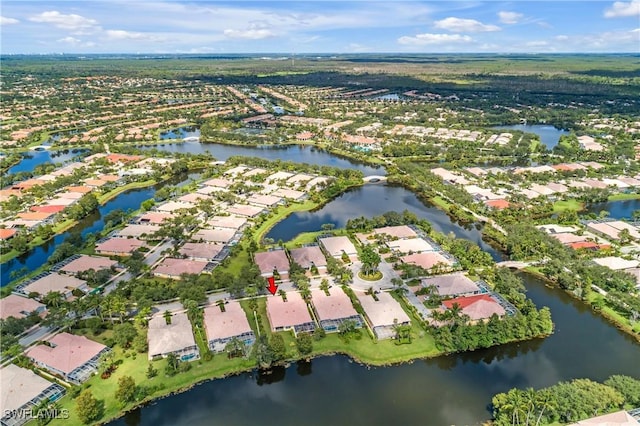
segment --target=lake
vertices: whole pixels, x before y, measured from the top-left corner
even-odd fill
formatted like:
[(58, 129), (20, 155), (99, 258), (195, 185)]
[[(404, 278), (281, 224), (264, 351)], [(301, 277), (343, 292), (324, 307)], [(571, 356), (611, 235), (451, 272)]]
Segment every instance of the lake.
[(630, 200), (623, 200), (592, 204), (586, 210), (586, 212), (592, 212), (597, 214), (604, 210), (609, 211), (609, 216), (607, 217), (618, 219), (631, 219), (633, 211), (640, 210), (640, 199), (634, 199)]
[(80, 149), (74, 149), (65, 153), (62, 151), (29, 151), (28, 156), (23, 159), (18, 163), (8, 169), (7, 174), (14, 174), (20, 172), (32, 172), (38, 165), (49, 162), (56, 164), (60, 164), (71, 160), (87, 151)]
[(346, 192), (314, 212), (296, 212), (277, 224), (267, 233), (266, 237), (286, 241), (292, 239), (301, 232), (316, 231), (320, 230), (322, 224), (333, 223), (336, 228), (343, 228), (349, 219), (364, 216), (369, 218), (380, 215), (391, 210), (401, 212), (406, 209), (429, 221), (437, 231), (447, 234), (452, 231), (457, 237), (468, 239), (476, 243), (484, 250), (490, 253), (494, 259), (501, 260), (501, 255), (493, 248), (483, 241), (481, 232), (473, 225), (463, 227), (452, 222), (449, 216), (441, 210), (432, 206), (425, 206), (414, 193), (402, 187), (382, 184), (367, 184)]
[(493, 129), (500, 130), (516, 130), (529, 133), (533, 133), (539, 136), (541, 142), (550, 150), (558, 144), (560, 136), (569, 134), (569, 132), (549, 125), (529, 125), (518, 124), (518, 125), (495, 126)]
[(387, 174), (382, 166), (376, 167), (370, 166), (353, 160), (336, 156), (325, 151), (311, 146), (295, 145), (285, 145), (275, 146), (271, 145), (253, 146), (230, 145), (215, 143), (176, 143), (141, 147), (141, 149), (156, 149), (173, 153), (194, 154), (209, 153), (218, 160), (224, 161), (233, 156), (242, 156), (257, 157), (269, 160), (279, 160), (342, 168), (348, 168), (362, 171), (365, 176)]

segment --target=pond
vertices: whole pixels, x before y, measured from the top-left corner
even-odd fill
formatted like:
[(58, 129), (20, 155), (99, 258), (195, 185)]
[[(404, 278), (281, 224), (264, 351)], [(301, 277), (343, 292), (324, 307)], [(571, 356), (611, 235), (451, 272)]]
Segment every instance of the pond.
[(163, 132), (160, 133), (160, 140), (183, 139), (193, 137), (200, 137), (200, 131), (198, 127), (194, 126), (185, 126), (187, 127), (182, 127)]
[(604, 210), (610, 212), (608, 217), (618, 219), (632, 219), (632, 213), (636, 210), (640, 210), (640, 199), (632, 199), (630, 200), (623, 200), (592, 204), (586, 210), (587, 213), (594, 213), (598, 214)]
[(483, 241), (481, 232), (472, 224), (466, 228), (452, 222), (449, 216), (441, 210), (432, 206), (425, 206), (414, 193), (402, 187), (382, 184), (367, 184), (360, 187), (350, 190), (313, 212), (296, 212), (274, 226), (265, 237), (286, 241), (291, 239), (300, 233), (320, 230), (322, 224), (333, 223), (337, 229), (344, 227), (349, 219), (364, 216), (368, 218), (382, 214), (391, 210), (401, 212), (406, 209), (429, 221), (437, 231), (447, 234), (453, 232), (457, 237), (471, 240), (477, 244), (484, 250), (490, 253), (494, 259), (501, 260), (501, 255), (496, 250)]
[(539, 136), (541, 142), (550, 150), (558, 144), (560, 136), (569, 134), (569, 132), (549, 125), (529, 125), (520, 124), (516, 125), (498, 126), (492, 128), (498, 130), (517, 130), (529, 133), (533, 133)]

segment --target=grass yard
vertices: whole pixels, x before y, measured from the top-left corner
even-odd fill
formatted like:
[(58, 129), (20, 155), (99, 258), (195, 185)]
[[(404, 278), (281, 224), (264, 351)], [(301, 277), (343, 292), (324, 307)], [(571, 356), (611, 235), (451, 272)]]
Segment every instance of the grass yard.
[(584, 204), (580, 201), (573, 199), (568, 200), (562, 200), (556, 201), (553, 205), (553, 213), (559, 213), (568, 210), (580, 211), (584, 209)]
[(157, 183), (154, 179), (141, 182), (133, 182), (120, 187), (118, 187), (108, 192), (97, 197), (98, 202), (102, 205), (111, 199), (124, 192), (132, 189), (136, 189), (143, 188), (153, 185)]
[(608, 197), (608, 201), (614, 201), (629, 200), (640, 199), (640, 194), (636, 193), (617, 193), (619, 194), (614, 194)]

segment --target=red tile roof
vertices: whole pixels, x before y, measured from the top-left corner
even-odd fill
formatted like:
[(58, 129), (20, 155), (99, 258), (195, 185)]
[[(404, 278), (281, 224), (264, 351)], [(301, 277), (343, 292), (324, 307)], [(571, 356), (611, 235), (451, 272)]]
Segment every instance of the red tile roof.
[(503, 199), (496, 199), (498, 200), (493, 200), (485, 201), (485, 204), (489, 207), (495, 208), (498, 209), (504, 209), (509, 207), (510, 205), (511, 204), (507, 201)]
[(465, 297), (461, 297), (447, 300), (443, 301), (443, 305), (449, 309), (456, 303), (463, 309), (480, 300), (493, 301), (493, 300), (490, 296), (486, 294), (477, 295)]
[(6, 240), (14, 236), (17, 232), (17, 230), (12, 228), (0, 228), (0, 240)]
[(61, 205), (47, 205), (43, 206), (34, 206), (29, 209), (34, 212), (49, 213), (57, 213), (63, 210), (67, 206)]

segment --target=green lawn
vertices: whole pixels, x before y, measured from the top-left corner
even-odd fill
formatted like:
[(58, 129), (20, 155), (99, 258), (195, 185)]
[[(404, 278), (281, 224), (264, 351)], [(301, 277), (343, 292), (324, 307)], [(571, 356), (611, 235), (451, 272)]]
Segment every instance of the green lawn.
[(571, 199), (569, 200), (562, 200), (556, 201), (553, 205), (553, 213), (559, 213), (568, 210), (580, 211), (584, 209), (584, 204), (576, 199)]
[(636, 193), (620, 193), (609, 196), (608, 199), (610, 201), (616, 201), (625, 200), (640, 199), (640, 194)]
[[(192, 367), (189, 371), (178, 374), (172, 377), (166, 376), (164, 372), (166, 360), (153, 361), (154, 368), (158, 369), (158, 375), (150, 380), (145, 376), (149, 363), (146, 354), (137, 354), (135, 358), (123, 356), (123, 351), (119, 347), (116, 351), (116, 358), (123, 362), (109, 379), (104, 380), (97, 376), (92, 377), (87, 383), (97, 399), (105, 402), (104, 413), (100, 421), (105, 422), (116, 417), (124, 410), (131, 409), (134, 404), (129, 404), (123, 407), (114, 399), (118, 378), (127, 375), (133, 376), (135, 384), (157, 389), (144, 400), (150, 400), (163, 396), (180, 389), (186, 389), (198, 382), (213, 378), (218, 378), (248, 370), (254, 367), (255, 361), (251, 359), (240, 358), (228, 359), (226, 354), (215, 355), (211, 361), (198, 360), (190, 363)], [(51, 424), (69, 425), (73, 426), (82, 424), (76, 416), (75, 403), (68, 395), (60, 400), (61, 408), (69, 409), (71, 414), (69, 419), (54, 420)]]
[(270, 215), (255, 231), (253, 235), (254, 240), (259, 243), (272, 227), (284, 219), (293, 212), (302, 211), (307, 211), (315, 208), (319, 205), (311, 200), (306, 200), (301, 203), (292, 203), (288, 206), (279, 206), (277, 209), (277, 213)]
[(431, 202), (435, 205), (443, 210), (448, 211), (451, 205), (451, 204), (439, 196), (435, 196), (430, 199)]

